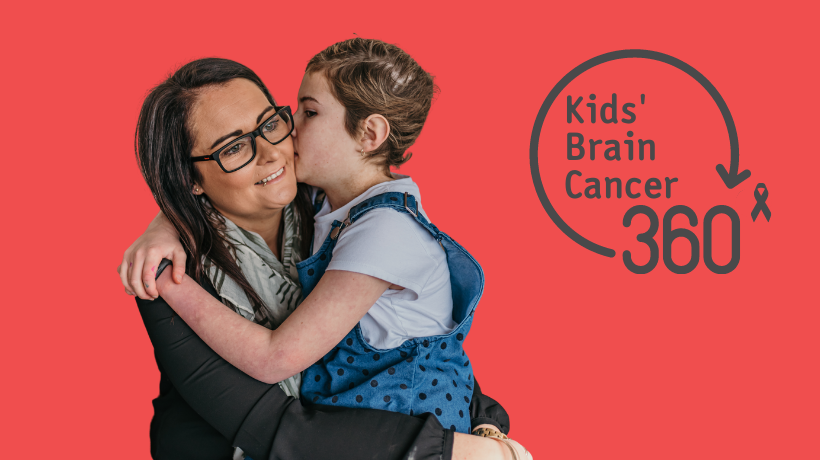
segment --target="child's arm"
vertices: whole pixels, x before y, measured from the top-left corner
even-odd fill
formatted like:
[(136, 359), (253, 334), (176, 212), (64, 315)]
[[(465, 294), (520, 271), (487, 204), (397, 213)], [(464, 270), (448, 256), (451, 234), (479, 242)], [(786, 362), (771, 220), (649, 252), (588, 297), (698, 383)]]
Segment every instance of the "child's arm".
[(181, 284), (174, 284), (169, 273), (163, 272), (157, 281), (157, 287), (163, 298), (192, 329), (220, 356), (253, 378), (268, 383), (278, 382), (298, 373), (315, 363), (337, 344), (360, 320), (389, 286), (389, 282), (368, 275), (338, 270), (328, 270), (308, 297), (276, 330), (269, 330), (260, 325), (248, 321), (226, 307), (188, 276), (184, 276)]
[(161, 211), (152, 221), (144, 233), (125, 251), (121, 264), (117, 269), (126, 292), (130, 295), (135, 295), (144, 300), (153, 300), (159, 295), (154, 281), (156, 269), (163, 258), (171, 260), (173, 264), (172, 269), (173, 278), (177, 283), (181, 282), (185, 270), (187, 258), (183, 247), (179, 240), (179, 233)]

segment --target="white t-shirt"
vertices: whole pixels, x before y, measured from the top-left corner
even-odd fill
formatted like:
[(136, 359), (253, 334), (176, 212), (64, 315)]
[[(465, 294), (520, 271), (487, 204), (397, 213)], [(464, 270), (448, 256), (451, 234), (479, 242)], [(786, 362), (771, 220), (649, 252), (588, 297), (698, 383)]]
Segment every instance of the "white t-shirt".
[[(378, 208), (368, 212), (342, 231), (333, 252), (328, 270), (341, 270), (366, 274), (405, 288), (401, 290), (388, 289), (359, 322), (365, 339), (373, 348), (384, 349), (395, 348), (406, 340), (450, 333), (456, 325), (452, 318), (452, 297), (449, 269), (444, 251), (432, 235), (409, 214), (386, 208)], [(419, 189), (410, 177), (393, 174), (396, 179), (375, 185), (346, 205), (332, 212), (327, 198), (315, 218), (314, 253), (320, 249), (330, 230), (334, 220), (344, 221), (352, 207), (368, 198), (387, 192), (407, 192), (416, 198), (418, 212), (427, 217), (422, 208)]]

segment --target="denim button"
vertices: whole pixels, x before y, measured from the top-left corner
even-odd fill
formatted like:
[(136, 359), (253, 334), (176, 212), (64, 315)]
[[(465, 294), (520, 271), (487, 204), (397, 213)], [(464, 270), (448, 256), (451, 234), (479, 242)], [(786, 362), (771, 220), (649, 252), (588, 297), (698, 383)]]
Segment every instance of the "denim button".
[(314, 270), (312, 268), (307, 271), (307, 272), (309, 276), (312, 276), (314, 274)]

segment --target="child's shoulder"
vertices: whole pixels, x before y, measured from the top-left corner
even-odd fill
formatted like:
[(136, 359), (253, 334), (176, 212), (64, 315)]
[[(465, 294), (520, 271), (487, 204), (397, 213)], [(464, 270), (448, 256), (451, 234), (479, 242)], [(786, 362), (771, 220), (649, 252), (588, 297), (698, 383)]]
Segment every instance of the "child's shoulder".
[(415, 197), (417, 203), (421, 202), (420, 190), (417, 184), (413, 181), (411, 177), (393, 173), (394, 180), (384, 182), (372, 188), (358, 200), (360, 202), (375, 196), (390, 192), (407, 193)]

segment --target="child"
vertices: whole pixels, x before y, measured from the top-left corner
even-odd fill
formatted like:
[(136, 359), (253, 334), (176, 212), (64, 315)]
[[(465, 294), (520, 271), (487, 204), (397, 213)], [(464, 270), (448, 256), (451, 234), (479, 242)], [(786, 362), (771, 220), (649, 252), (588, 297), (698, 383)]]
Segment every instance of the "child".
[[(407, 148), (415, 142), (424, 124), (436, 89), (431, 76), (400, 48), (380, 41), (357, 38), (334, 44), (310, 60), (299, 93), (299, 109), (294, 118), (295, 170), (299, 181), (315, 186), (315, 233), (310, 257), (297, 265), (304, 302), (276, 331), (239, 324), (229, 325), (230, 317), (208, 322), (201, 317), (209, 315), (202, 305), (215, 300), (188, 292), (173, 299), (160, 292), (181, 317), (217, 352), (249, 375), (268, 382), (280, 381), (305, 369), (301, 390), (301, 400), (318, 404), (373, 408), (413, 414), (433, 412), (444, 426), (456, 431), (470, 433), (469, 403), (473, 393), (472, 369), (462, 343), (471, 326), (472, 316), (483, 289), (483, 273), (477, 262), (459, 245), (429, 222), (421, 205), (418, 187), (409, 177), (390, 174), (390, 166), (399, 166), (410, 158)], [(231, 334), (211, 335), (207, 328), (233, 328)], [(257, 360), (247, 350), (256, 350)]]
[[(409, 413), (434, 412), (444, 426), (462, 432), (470, 432), (468, 409), (472, 391), (472, 370), (462, 346), (483, 288), (483, 274), (471, 256), (426, 219), (417, 185), (408, 177), (390, 174), (389, 166), (398, 166), (411, 157), (404, 152), (418, 137), (429, 110), (435, 88), (431, 76), (400, 48), (375, 40), (353, 39), (328, 47), (309, 62), (299, 94), (300, 109), (295, 142), (297, 178), (327, 192), (326, 198), (316, 200), (315, 231), (311, 257), (297, 265), (304, 296), (308, 296), (326, 271), (339, 270), (369, 275), (388, 282), (390, 286), (339, 344), (303, 374), (302, 399), (319, 404), (375, 408)], [(311, 135), (335, 123), (337, 116), (344, 116), (344, 132), (335, 131), (339, 138), (332, 143)], [(349, 156), (338, 160), (334, 152), (344, 143), (358, 149), (365, 162)], [(356, 195), (345, 197), (345, 189), (356, 189)], [(349, 182), (362, 184), (350, 188)]]

